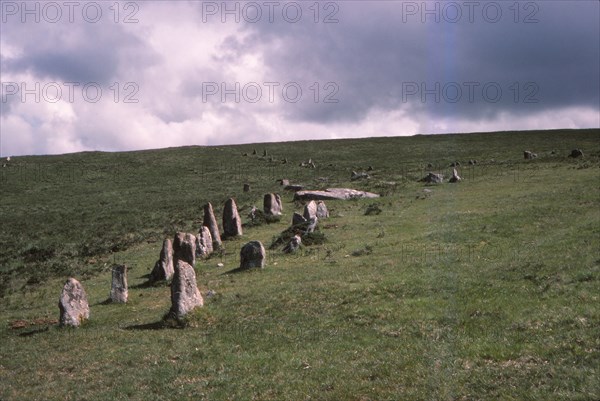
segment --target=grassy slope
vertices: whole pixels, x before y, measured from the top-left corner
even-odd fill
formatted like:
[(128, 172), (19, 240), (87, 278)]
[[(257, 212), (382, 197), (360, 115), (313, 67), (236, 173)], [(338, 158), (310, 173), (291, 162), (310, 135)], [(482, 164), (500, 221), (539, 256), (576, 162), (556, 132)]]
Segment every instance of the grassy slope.
[[(2, 177), (0, 264), (3, 296), (0, 308), (0, 399), (5, 400), (313, 399), (343, 400), (452, 399), (598, 399), (599, 334), (598, 283), (600, 276), (600, 131), (589, 130), (386, 138), (256, 145), (260, 155), (265, 147), (277, 160), (288, 157), (287, 165), (240, 155), (253, 149), (252, 145), (205, 148), (197, 147), (111, 154), (101, 153), (14, 158)], [(169, 307), (169, 288), (141, 286), (159, 253), (162, 239), (178, 230), (197, 232), (203, 202), (212, 201), (218, 214), (226, 197), (234, 196), (242, 208), (261, 204), (263, 192), (279, 190), (274, 179), (286, 177), (315, 187), (346, 185), (386, 194), (376, 201), (327, 202), (332, 215), (322, 229), (329, 241), (290, 257), (270, 250), (266, 270), (223, 276), (222, 272), (237, 266), (239, 247), (252, 238), (268, 244), (300, 207), (284, 195), (284, 219), (279, 223), (247, 229), (243, 239), (227, 242), (225, 255), (197, 264), (200, 291), (214, 290), (218, 295), (205, 299), (206, 306), (194, 313), (186, 329), (160, 329), (160, 319)], [(72, 274), (83, 280), (92, 306), (91, 320), (78, 330), (62, 330), (43, 320), (57, 318), (56, 302), (64, 279)], [(478, 159), (478, 167), (461, 169), (466, 182), (432, 187), (428, 194), (417, 181), (428, 162), (445, 169), (452, 160)], [(112, 261), (130, 265), (130, 302), (126, 305), (106, 305)], [(369, 182), (349, 182), (350, 171), (375, 167)], [(575, 146), (585, 150), (583, 161), (564, 157)], [(298, 163), (311, 157), (319, 165), (316, 170), (298, 168)], [(383, 213), (364, 217), (367, 205), (377, 202)], [(541, 155), (532, 162), (521, 161), (525, 148)], [(25, 320), (31, 326), (11, 330), (14, 320)], [(241, 191), (245, 181), (253, 186), (249, 195)]]

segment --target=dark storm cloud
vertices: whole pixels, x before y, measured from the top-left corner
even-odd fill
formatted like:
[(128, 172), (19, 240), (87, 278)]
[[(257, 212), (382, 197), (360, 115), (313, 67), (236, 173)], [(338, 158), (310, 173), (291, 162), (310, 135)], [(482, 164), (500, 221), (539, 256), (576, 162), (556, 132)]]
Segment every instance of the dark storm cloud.
[[(333, 80), (338, 83), (340, 103), (326, 106), (312, 102), (285, 106), (290, 118), (321, 122), (361, 120), (371, 108), (393, 109), (401, 107), (417, 112), (440, 117), (453, 116), (474, 120), (493, 117), (502, 112), (524, 114), (562, 107), (583, 106), (599, 108), (599, 53), (598, 2), (535, 2), (537, 9), (526, 9), (522, 2), (519, 16), (509, 8), (513, 3), (496, 2), (503, 16), (494, 24), (494, 13), (489, 12), (487, 20), (481, 12), (474, 12), (473, 22), (469, 21), (464, 6), (462, 19), (456, 23), (445, 21), (443, 13), (438, 24), (430, 14), (424, 24), (420, 15), (403, 15), (403, 2), (339, 2), (338, 23), (316, 24), (308, 18), (293, 25), (284, 21), (249, 23), (245, 27), (255, 34), (247, 38), (247, 49), (252, 52), (253, 46), (264, 46), (271, 74), (277, 78), (308, 82)], [(423, 97), (423, 89), (434, 92)], [(433, 10), (435, 2), (427, 2), (428, 7)], [(528, 16), (532, 23), (523, 23)], [(480, 10), (486, 3), (480, 2)]]

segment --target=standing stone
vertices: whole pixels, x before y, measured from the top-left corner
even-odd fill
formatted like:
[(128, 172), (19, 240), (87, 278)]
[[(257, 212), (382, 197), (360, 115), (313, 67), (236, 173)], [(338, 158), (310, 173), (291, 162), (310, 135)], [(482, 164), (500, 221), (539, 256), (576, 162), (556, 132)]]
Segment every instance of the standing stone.
[(425, 176), (425, 177), (420, 180), (421, 182), (432, 183), (442, 183), (443, 181), (443, 175), (430, 172)]
[(214, 250), (213, 245), (212, 237), (209, 230), (207, 226), (202, 226), (196, 238), (196, 257), (206, 258), (212, 254)]
[(573, 149), (570, 154), (569, 157), (574, 158), (583, 157), (584, 155), (582, 150), (580, 149)]
[(248, 183), (244, 184), (243, 188), (243, 192), (249, 192), (250, 190), (250, 184), (246, 184)]
[(240, 269), (245, 269), (249, 268), (258, 267), (263, 268), (265, 263), (266, 254), (265, 249), (263, 245), (260, 241), (250, 241), (244, 245), (241, 249), (240, 254)]
[(80, 282), (73, 278), (69, 278), (65, 284), (59, 299), (60, 319), (60, 326), (68, 326), (77, 327), (85, 320), (89, 318), (90, 312), (89, 306), (86, 293)]
[(127, 267), (126, 265), (114, 265), (112, 269), (112, 285), (110, 295), (111, 301), (117, 303), (126, 303), (128, 299)]
[(164, 239), (163, 246), (161, 251), (159, 260), (155, 264), (155, 265), (151, 273), (151, 281), (171, 280), (174, 272), (173, 263), (173, 252), (172, 241), (169, 239)]
[(295, 236), (291, 238), (288, 244), (283, 248), (283, 252), (288, 253), (295, 253), (300, 247), (302, 243), (301, 238), (299, 235), (295, 235)]
[(453, 168), (453, 172), (452, 176), (449, 180), (450, 183), (453, 183), (460, 182), (462, 179), (459, 175), (456, 169), (457, 168)]
[(219, 249), (222, 245), (221, 238), (218, 225), (214, 214), (213, 207), (209, 201), (204, 207), (204, 211), (203, 226), (208, 227), (212, 238), (213, 244), (213, 249)]
[(537, 157), (537, 154), (534, 153), (529, 151), (524, 151), (524, 159), (528, 160), (533, 159)]
[(317, 217), (317, 206), (316, 201), (312, 200), (304, 206), (303, 216), (307, 221), (313, 219), (311, 218)]
[(226, 201), (223, 212), (223, 221), (224, 237), (234, 237), (242, 235), (242, 228), (241, 219), (239, 215), (235, 200), (231, 198)]
[(277, 181), (281, 184), (279, 185), (286, 186), (290, 185), (290, 183), (289, 179), (281, 179)]
[(173, 263), (175, 267), (178, 261), (182, 260), (191, 265), (191, 266), (195, 266), (196, 243), (196, 239), (194, 235), (187, 233), (178, 232), (175, 236), (173, 243)]
[(280, 196), (271, 193), (269, 194), (265, 194), (264, 197), (263, 208), (265, 215), (269, 215), (278, 216), (282, 214), (282, 209), (281, 200)]
[(315, 216), (309, 220), (309, 223), (305, 232), (306, 234), (314, 232), (317, 226), (318, 222), (318, 218)]
[(305, 223), (307, 222), (307, 219), (306, 219), (300, 214), (296, 212), (295, 211), (292, 217), (292, 224), (293, 226)]
[(171, 300), (172, 304), (170, 313), (179, 319), (184, 316), (189, 312), (198, 306), (203, 306), (203, 299), (197, 285), (195, 272), (193, 266), (182, 260), (178, 260), (175, 266), (175, 270), (171, 287)]
[(329, 213), (326, 205), (323, 201), (319, 201), (317, 204), (317, 208), (316, 215), (319, 219), (325, 218), (329, 218)]

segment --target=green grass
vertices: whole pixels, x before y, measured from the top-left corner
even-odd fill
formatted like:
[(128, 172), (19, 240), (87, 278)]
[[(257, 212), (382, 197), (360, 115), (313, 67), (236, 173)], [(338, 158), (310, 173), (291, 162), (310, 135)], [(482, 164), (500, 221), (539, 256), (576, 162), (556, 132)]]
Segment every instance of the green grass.
[[(120, 153), (86, 153), (57, 156), (15, 157), (2, 173), (0, 272), (0, 400), (492, 400), (597, 400), (600, 396), (600, 294), (600, 130), (560, 131), (429, 136), (186, 148)], [(189, 317), (186, 328), (166, 328), (161, 319), (171, 306), (168, 286), (144, 286), (164, 240), (178, 230), (197, 232), (202, 218), (201, 205), (211, 200), (219, 218), (225, 199), (234, 196), (244, 221), (251, 205), (261, 208), (264, 192), (281, 192), (285, 211), (281, 221), (244, 228), (244, 237), (226, 242), (224, 254), (196, 263), (200, 292), (216, 291)], [(268, 250), (266, 269), (235, 274), (222, 274), (239, 265), (239, 248), (249, 240), (261, 240), (265, 246), (289, 226), (293, 212), (302, 210), (274, 181), (280, 177), (315, 188), (346, 186), (385, 194), (379, 199), (326, 202), (332, 218), (321, 222), (320, 230), (326, 241), (287, 256), (278, 249)], [(92, 317), (79, 329), (62, 329), (52, 322), (58, 318), (57, 300), (63, 283), (70, 275), (79, 279), (88, 291)], [(110, 266), (115, 262), (129, 265), (130, 301), (124, 305), (104, 304), (110, 292)], [(416, 181), (427, 172), (427, 162), (448, 173), (448, 164), (460, 160), (463, 183), (426, 186)], [(242, 154), (255, 148), (291, 162), (285, 165)], [(351, 182), (351, 173), (371, 166), (371, 179)], [(584, 149), (584, 159), (567, 158), (572, 147)], [(313, 170), (297, 166), (310, 156), (318, 166)], [(522, 150), (537, 152), (539, 159), (523, 161)], [(468, 159), (478, 159), (478, 166), (465, 166)], [(249, 194), (242, 191), (244, 182), (252, 185)]]

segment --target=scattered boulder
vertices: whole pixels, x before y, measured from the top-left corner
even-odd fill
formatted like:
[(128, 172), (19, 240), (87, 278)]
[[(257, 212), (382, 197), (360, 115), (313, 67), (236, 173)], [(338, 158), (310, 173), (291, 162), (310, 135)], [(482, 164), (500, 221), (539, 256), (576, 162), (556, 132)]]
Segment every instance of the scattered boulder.
[(281, 179), (277, 181), (281, 186), (289, 186), (290, 184), (290, 183), (289, 179)]
[(315, 217), (317, 217), (317, 206), (316, 201), (312, 200), (309, 202), (304, 206), (303, 217), (308, 221)]
[(477, 160), (476, 160), (472, 159), (474, 160), (469, 160), (468, 163), (470, 165), (475, 165), (477, 164)]
[(203, 299), (197, 285), (195, 272), (193, 267), (183, 260), (178, 260), (174, 270), (175, 270), (171, 287), (171, 300), (172, 304), (170, 313), (177, 318), (181, 318), (198, 306), (203, 306)]
[(569, 157), (574, 158), (583, 157), (584, 155), (583, 151), (580, 149), (573, 149), (570, 154)]
[(290, 191), (294, 191), (295, 192), (303, 190), (304, 187), (301, 185), (286, 185), (284, 188), (284, 190)]
[(318, 201), (317, 204), (317, 209), (316, 216), (320, 219), (325, 218), (329, 218), (329, 212), (325, 203), (326, 202), (320, 201)]
[(226, 201), (223, 212), (223, 228), (225, 237), (234, 237), (242, 235), (242, 224), (240, 216), (238, 212), (237, 206), (233, 198), (231, 198)]
[(456, 162), (452, 162), (450, 165), (450, 167), (459, 167), (461, 165), (459, 161), (454, 161)]
[(530, 151), (524, 151), (524, 159), (528, 160), (532, 159), (537, 158), (537, 154)]
[(425, 177), (420, 180), (421, 182), (430, 183), (442, 183), (443, 181), (443, 175), (430, 172), (425, 176)]
[(244, 184), (243, 188), (243, 192), (249, 192), (250, 190), (250, 185), (246, 183), (247, 184)]
[(264, 195), (263, 209), (266, 216), (267, 215), (278, 216), (282, 214), (282, 208), (281, 197), (276, 194), (270, 193)]
[(292, 217), (292, 226), (293, 226), (305, 223), (307, 222), (307, 219), (306, 219), (300, 214), (296, 212), (295, 211)]
[(214, 251), (212, 237), (209, 228), (205, 226), (202, 226), (199, 231), (198, 235), (196, 237), (196, 257), (205, 258), (209, 257)]
[(126, 303), (128, 299), (127, 267), (126, 265), (114, 265), (112, 269), (112, 284), (111, 288), (110, 297), (111, 301), (117, 303)]
[(319, 190), (315, 191), (299, 191), (295, 193), (294, 200), (346, 200), (356, 198), (376, 198), (380, 196), (378, 194), (346, 188), (329, 188), (323, 191)]
[(282, 159), (282, 164), (287, 164), (288, 163), (288, 159), (287, 158), (283, 158), (285, 159)]
[(263, 268), (265, 264), (266, 253), (265, 249), (263, 245), (260, 241), (250, 241), (244, 245), (241, 249), (240, 254), (240, 269), (254, 268), (255, 267)]
[(204, 207), (203, 227), (204, 226), (208, 227), (213, 241), (213, 249), (219, 249), (222, 245), (222, 243), (218, 225), (215, 217), (212, 205), (209, 201)]
[(68, 326), (77, 327), (85, 320), (89, 318), (90, 310), (86, 293), (80, 282), (73, 278), (69, 278), (63, 287), (59, 301), (60, 317), (59, 321), (61, 326)]
[(182, 260), (191, 265), (191, 266), (195, 266), (196, 247), (196, 239), (194, 235), (187, 233), (177, 232), (174, 238), (173, 245), (173, 263), (175, 267), (178, 261)]
[(370, 175), (369, 174), (365, 172), (361, 172), (359, 173), (355, 171), (352, 171), (351, 180), (353, 181), (361, 179), (369, 179), (370, 177)]
[(453, 172), (452, 176), (449, 180), (450, 183), (453, 183), (460, 182), (462, 179), (459, 175), (456, 169), (457, 168), (453, 168)]
[(173, 261), (173, 252), (172, 241), (169, 239), (165, 239), (163, 242), (163, 246), (160, 253), (160, 258), (155, 264), (150, 277), (151, 281), (171, 280), (174, 272)]
[(298, 235), (294, 235), (290, 240), (287, 245), (283, 248), (283, 252), (286, 253), (295, 253), (300, 247), (302, 243), (301, 237)]

